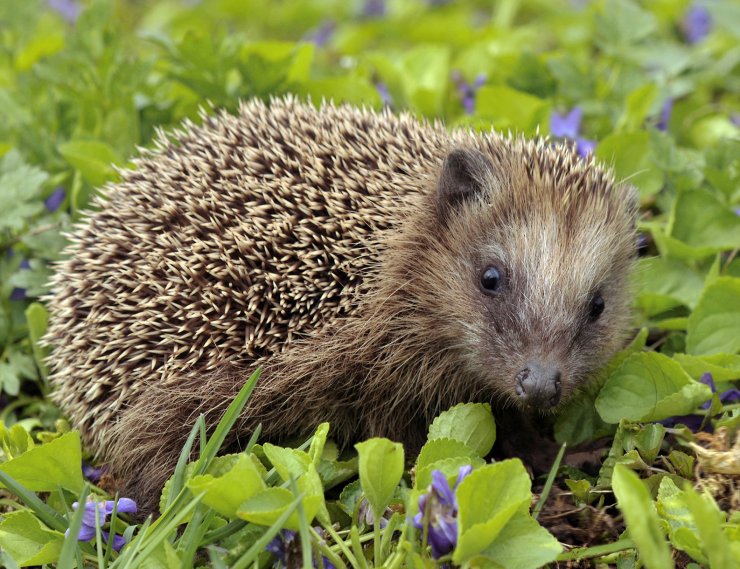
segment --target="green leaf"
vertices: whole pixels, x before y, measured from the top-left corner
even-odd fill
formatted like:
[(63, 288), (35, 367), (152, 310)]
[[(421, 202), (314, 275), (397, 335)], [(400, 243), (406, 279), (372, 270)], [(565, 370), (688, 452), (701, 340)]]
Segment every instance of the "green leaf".
[(115, 180), (117, 175), (112, 165), (120, 165), (123, 161), (116, 153), (111, 146), (102, 141), (94, 140), (74, 140), (60, 145), (59, 151), (69, 164), (76, 168), (87, 182), (96, 187), (101, 186), (106, 182)]
[(440, 414), (432, 423), (429, 428), (428, 440), (450, 439), (462, 442), (474, 451), (478, 456), (485, 457), (491, 450), (496, 438), (496, 427), (490, 405), (486, 403), (466, 403), (459, 404)]
[(630, 536), (637, 546), (641, 560), (648, 569), (672, 569), (673, 565), (669, 547), (661, 530), (658, 516), (648, 490), (636, 474), (621, 464), (617, 464), (614, 469), (612, 481), (612, 487), (620, 508), (624, 516)]
[(467, 445), (457, 440), (445, 438), (437, 438), (429, 441), (423, 446), (419, 454), (416, 465), (417, 471), (431, 465), (440, 460), (461, 457), (466, 459), (479, 458), (479, 455)]
[(613, 372), (622, 365), (629, 355), (640, 352), (644, 348), (649, 331), (643, 327), (626, 348), (613, 356), (603, 369), (568, 401), (558, 415), (555, 425), (555, 438), (558, 443), (566, 443), (572, 446), (597, 437), (608, 435), (613, 432), (613, 426), (604, 422), (599, 415), (594, 403), (602, 387)]
[(726, 381), (733, 380), (740, 377), (740, 355), (733, 355), (721, 353), (702, 357), (678, 353), (673, 355), (673, 359), (677, 361), (692, 378), (696, 379), (700, 379), (703, 374), (707, 372), (711, 373), (715, 381)]
[(664, 477), (661, 481), (658, 491), (656, 507), (658, 513), (664, 522), (672, 545), (688, 554), (699, 563), (706, 564), (707, 560), (703, 555), (698, 533), (693, 517), (684, 499), (684, 494), (669, 477)]
[(361, 485), (372, 508), (376, 520), (380, 518), (390, 502), (403, 474), (404, 468), (404, 449), (400, 443), (394, 443), (384, 438), (374, 438), (355, 445), (359, 456), (359, 473)]
[(533, 135), (539, 126), (547, 123), (550, 110), (550, 105), (547, 101), (526, 93), (504, 86), (485, 86), (480, 88), (476, 96), (476, 114), (481, 117), (493, 121), (493, 127), (500, 131), (512, 130), (522, 132), (528, 135)]
[(710, 249), (718, 251), (736, 248), (740, 248), (740, 217), (718, 199), (714, 194), (707, 190), (698, 189), (682, 192), (674, 202), (670, 235), (692, 247)]
[(462, 564), (480, 554), (491, 545), (504, 527), (517, 512), (526, 512), (531, 501), (530, 480), (520, 460), (512, 459), (481, 467), (474, 471), (461, 482), (456, 491), (459, 508), (458, 521), (458, 543), (453, 556), (455, 563)]
[(639, 260), (635, 272), (635, 278), (638, 289), (636, 303), (649, 317), (666, 311), (678, 305), (684, 305), (691, 308), (696, 306), (704, 286), (704, 275), (695, 270), (678, 260), (664, 257), (654, 257)]
[(29, 222), (31, 218), (45, 210), (43, 204), (39, 199), (47, 174), (38, 168), (25, 163), (19, 152), (11, 150), (0, 161), (0, 203), (4, 204), (0, 211), (0, 229), (17, 231), (23, 229)]
[(5, 514), (4, 520), (0, 522), (0, 548), (4, 549), (14, 560), (20, 566), (33, 566), (53, 563), (58, 560), (64, 538), (64, 534), (52, 530), (44, 525), (27, 509)]
[(215, 476), (211, 474), (197, 475), (187, 482), (188, 488), (196, 495), (203, 493), (202, 502), (228, 518), (236, 518), (237, 511), (242, 504), (251, 497), (266, 488), (265, 484), (259, 472), (250, 457), (242, 454), (238, 456), (232, 468), (220, 476)]
[(264, 453), (275, 468), (282, 479), (287, 482), (292, 477), (296, 479), (305, 473), (312, 462), (310, 456), (305, 452), (297, 449), (285, 448), (270, 444), (269, 442), (262, 445)]
[(630, 93), (626, 100), (626, 107), (615, 128), (615, 132), (630, 131), (634, 131), (641, 128), (650, 111), (658, 93), (658, 89), (655, 83), (646, 83)]
[(699, 495), (692, 487), (686, 486), (683, 497), (695, 521), (703, 551), (708, 560), (710, 569), (739, 568), (740, 560), (734, 556), (729, 537), (722, 527), (725, 520), (725, 514), (720, 511), (710, 494)]
[(45, 333), (47, 328), (48, 318), (48, 313), (44, 306), (38, 302), (34, 302), (26, 309), (25, 314), (29, 330), (29, 336), (35, 360), (44, 377), (48, 374), (45, 363), (45, 359), (48, 354), (48, 348), (40, 346), (39, 342)]
[[(251, 497), (242, 504), (238, 509), (237, 513), (238, 517), (250, 522), (268, 526), (272, 525), (293, 502), (295, 498), (291, 492), (284, 488), (273, 487), (275, 488), (267, 488)], [(293, 514), (286, 523), (286, 527), (297, 532), (298, 526), (298, 519), (297, 515)]]
[(0, 465), (0, 471), (5, 472), (26, 488), (35, 492), (56, 491), (59, 486), (70, 490), (75, 493), (79, 493), (83, 486), (83, 480), (81, 468), (82, 462), (79, 432), (73, 431), (61, 436), (48, 443), (33, 448), (21, 455)]
[(622, 364), (608, 379), (596, 400), (596, 407), (602, 419), (609, 423), (617, 423), (622, 419), (637, 421), (657, 421), (671, 416), (689, 414), (699, 405), (711, 397), (711, 389), (707, 386), (691, 379), (679, 364), (662, 354), (650, 352), (634, 354), (628, 357)]
[(555, 560), (562, 551), (559, 541), (529, 515), (523, 512), (519, 512), (513, 516), (501, 530), (493, 543), (482, 552), (481, 556), (496, 564), (496, 567), (504, 567), (508, 569), (536, 569), (547, 565)]
[(687, 332), (687, 351), (694, 355), (703, 355), (723, 353), (728, 354), (734, 354), (740, 351), (740, 278), (726, 277), (719, 277), (705, 289), (696, 308), (689, 317)]
[(638, 188), (641, 197), (645, 198), (658, 192), (663, 184), (664, 175), (653, 162), (648, 132), (634, 132), (632, 133), (619, 133), (608, 136), (598, 143), (595, 153), (597, 158), (609, 164), (613, 164), (615, 175), (618, 180), (626, 180)]

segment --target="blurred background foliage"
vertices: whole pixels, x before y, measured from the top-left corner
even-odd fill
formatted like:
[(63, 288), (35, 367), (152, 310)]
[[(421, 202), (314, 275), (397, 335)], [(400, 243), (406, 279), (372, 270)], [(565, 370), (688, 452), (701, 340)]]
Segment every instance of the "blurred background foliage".
[(46, 402), (45, 349), (37, 343), (47, 324), (42, 300), (48, 278), (65, 242), (63, 237), (100, 186), (117, 179), (116, 167), (125, 167), (139, 146), (148, 146), (158, 128), (171, 129), (185, 119), (198, 120), (199, 109), (236, 109), (241, 99), (296, 93), (317, 102), (326, 98), (379, 108), (385, 105), (460, 126), (547, 135), (574, 142), (584, 153), (591, 151), (639, 188), (643, 207), (644, 250), (660, 255), (644, 261), (637, 280), (638, 322), (666, 330), (660, 348), (669, 354), (685, 350), (687, 319), (698, 302), (711, 270), (740, 277), (740, 263), (728, 252), (740, 246), (740, 188), (738, 171), (740, 110), (740, 5), (736, 2), (659, 0), (641, 3), (630, 0), (516, 0), (455, 2), (410, 0), (169, 0), (151, 3), (141, 0), (6, 0), (0, 3), (0, 354), (0, 419), (10, 424), (22, 419), (28, 428), (51, 425), (58, 412)]

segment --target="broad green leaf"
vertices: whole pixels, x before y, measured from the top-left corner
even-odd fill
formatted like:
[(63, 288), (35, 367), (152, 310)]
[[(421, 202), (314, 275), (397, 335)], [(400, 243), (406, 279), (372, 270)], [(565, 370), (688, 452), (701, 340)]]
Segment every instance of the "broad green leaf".
[(454, 554), (454, 561), (459, 564), (480, 554), (492, 544), (501, 530), (517, 512), (527, 512), (531, 499), (530, 480), (520, 460), (512, 459), (481, 467), (474, 471), (461, 482), (456, 491), (459, 508), (458, 523), (458, 545)]
[(612, 479), (612, 487), (619, 506), (624, 516), (629, 534), (636, 545), (640, 555), (640, 559), (648, 569), (672, 569), (673, 565), (669, 547), (661, 530), (657, 513), (649, 493), (646, 487), (636, 474), (621, 464), (616, 464)]
[(211, 474), (198, 475), (188, 481), (187, 485), (194, 495), (198, 495), (204, 492), (202, 502), (228, 518), (234, 518), (239, 508), (245, 501), (265, 488), (265, 484), (259, 472), (251, 459), (246, 455), (239, 455), (231, 469), (218, 477)]
[(64, 538), (64, 534), (52, 530), (43, 525), (30, 510), (21, 510), (5, 514), (4, 518), (0, 523), (0, 547), (10, 555), (19, 566), (36, 566), (53, 563), (58, 560)]
[(508, 569), (536, 569), (545, 566), (555, 560), (562, 551), (559, 541), (544, 528), (526, 512), (517, 512), (501, 530), (493, 543), (482, 552), (481, 556), (495, 563), (497, 567), (504, 567)]
[(24, 453), (35, 446), (33, 439), (28, 431), (20, 424), (16, 423), (9, 429), (0, 421), (0, 442), (2, 446), (3, 454), (2, 460), (7, 461)]
[[(265, 526), (271, 526), (291, 505), (295, 499), (294, 495), (287, 489), (274, 487), (265, 489), (246, 500), (238, 509), (237, 514), (238, 517), (247, 521)], [(294, 512), (287, 520), (285, 527), (294, 531), (298, 531), (299, 527), (298, 515)]]
[(445, 438), (459, 441), (465, 444), (481, 457), (485, 457), (491, 450), (496, 439), (496, 427), (490, 405), (486, 403), (468, 403), (457, 405), (442, 413), (433, 421), (429, 428), (428, 440)]
[(615, 354), (602, 370), (569, 400), (558, 415), (555, 425), (555, 438), (558, 443), (567, 443), (572, 446), (601, 436), (605, 436), (613, 432), (614, 427), (604, 422), (599, 415), (594, 403), (601, 389), (609, 377), (625, 360), (630, 355), (639, 352), (644, 349), (649, 330), (643, 328), (635, 337), (625, 349)]
[(533, 135), (539, 125), (547, 124), (550, 109), (550, 105), (547, 101), (526, 93), (504, 86), (485, 86), (478, 91), (476, 99), (476, 114), (484, 119), (491, 120), (494, 128), (501, 131), (512, 130), (522, 132), (529, 135)]
[(670, 235), (692, 247), (701, 248), (709, 248), (718, 251), (740, 247), (740, 216), (736, 215), (732, 209), (722, 203), (717, 197), (707, 190), (698, 189), (681, 193), (674, 202)]
[(306, 472), (311, 462), (311, 458), (306, 452), (296, 449), (280, 447), (269, 443), (262, 444), (263, 451), (275, 468), (283, 481), (287, 481), (292, 477), (297, 479)]
[(444, 459), (461, 457), (469, 459), (474, 457), (479, 458), (478, 454), (467, 445), (457, 440), (445, 438), (436, 438), (428, 441), (422, 448), (419, 454), (416, 465), (418, 471), (438, 461)]
[(384, 438), (374, 438), (355, 445), (359, 456), (359, 473), (361, 485), (377, 519), (379, 520), (389, 503), (404, 472), (404, 449), (400, 443), (394, 443)]
[(633, 132), (613, 134), (600, 141), (595, 152), (597, 158), (609, 164), (613, 164), (617, 180), (626, 180), (638, 188), (641, 197), (645, 198), (654, 194), (659, 191), (663, 183), (663, 174), (653, 162), (648, 132)]
[(77, 431), (72, 431), (61, 436), (48, 443), (32, 448), (23, 454), (7, 462), (0, 464), (0, 470), (6, 473), (29, 490), (37, 492), (55, 491), (60, 487), (70, 490), (74, 493), (79, 493), (83, 486), (83, 481), (81, 468), (82, 462), (80, 436)]
[(673, 355), (673, 359), (677, 361), (692, 378), (699, 379), (705, 373), (711, 373), (715, 381), (727, 381), (740, 378), (740, 355), (721, 354), (716, 354), (708, 356), (694, 356), (679, 353)]
[(636, 303), (649, 317), (658, 314), (679, 305), (684, 305), (693, 308), (697, 303), (704, 286), (704, 275), (677, 260), (664, 257), (654, 257), (639, 260), (635, 272), (635, 278), (638, 289)]
[(615, 132), (630, 131), (640, 129), (649, 113), (658, 93), (657, 86), (653, 83), (648, 83), (639, 87), (630, 93), (626, 100), (625, 110), (619, 119), (615, 128)]
[(427, 488), (432, 482), (432, 471), (439, 470), (449, 479), (455, 480), (458, 475), (460, 468), (466, 466), (470, 466), (474, 469), (487, 464), (484, 459), (476, 455), (472, 456), (461, 456), (439, 459), (426, 465), (424, 468), (417, 468), (415, 480), (416, 488), (421, 489)]
[(623, 419), (635, 421), (657, 421), (671, 416), (688, 414), (699, 405), (711, 397), (711, 389), (707, 386), (691, 379), (679, 364), (664, 355), (655, 352), (632, 354), (611, 374), (596, 400), (596, 407), (602, 419), (609, 423), (617, 423)]
[(705, 355), (722, 353), (729, 354), (736, 354), (740, 349), (740, 278), (726, 277), (719, 277), (705, 289), (696, 308), (689, 317), (687, 333), (687, 351), (693, 355)]
[(60, 144), (59, 151), (69, 164), (78, 170), (84, 179), (92, 185), (97, 187), (116, 178), (116, 173), (112, 166), (116, 164), (120, 165), (123, 161), (108, 144), (102, 141), (94, 140), (76, 140)]

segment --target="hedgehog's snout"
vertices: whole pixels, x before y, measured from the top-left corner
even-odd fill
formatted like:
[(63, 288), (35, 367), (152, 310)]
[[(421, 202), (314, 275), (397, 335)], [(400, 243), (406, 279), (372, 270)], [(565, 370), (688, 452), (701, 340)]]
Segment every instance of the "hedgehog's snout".
[(560, 399), (561, 393), (561, 371), (556, 367), (535, 362), (530, 362), (517, 374), (515, 389), (522, 403), (526, 406), (543, 410), (556, 406)]

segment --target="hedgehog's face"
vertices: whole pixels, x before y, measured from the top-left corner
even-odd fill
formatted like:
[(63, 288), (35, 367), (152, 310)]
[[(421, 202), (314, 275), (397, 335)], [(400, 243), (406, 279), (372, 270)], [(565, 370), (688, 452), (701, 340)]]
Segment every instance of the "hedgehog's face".
[(635, 250), (634, 209), (630, 188), (610, 187), (609, 179), (591, 164), (579, 163), (565, 151), (530, 146), (523, 146), (515, 158), (488, 156), (474, 150), (454, 150), (445, 161), (437, 188), (437, 218), (443, 227), (437, 251), (456, 272), (450, 295), (439, 299), (439, 303), (454, 304), (458, 314), (463, 313), (462, 322), (448, 321), (451, 340), (465, 346), (465, 365), (480, 382), (476, 389), (493, 391), (529, 408), (550, 409), (566, 399), (622, 345), (629, 318), (629, 276)]

